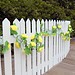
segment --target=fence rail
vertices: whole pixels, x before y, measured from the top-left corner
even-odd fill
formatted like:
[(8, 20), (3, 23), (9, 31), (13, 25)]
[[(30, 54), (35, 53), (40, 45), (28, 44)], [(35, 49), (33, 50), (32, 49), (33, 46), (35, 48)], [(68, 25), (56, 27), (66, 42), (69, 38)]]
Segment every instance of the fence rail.
[[(42, 42), (44, 45), (44, 49), (41, 53), (37, 52), (36, 51), (37, 48), (35, 48), (32, 52), (32, 54), (28, 55), (23, 54), (21, 50), (23, 48), (17, 49), (15, 46), (14, 44), (14, 48), (14, 56), (12, 59), (11, 51), (11, 47), (9, 51), (4, 54), (4, 60), (3, 58), (4, 66), (4, 70), (2, 66), (1, 55), (0, 56), (0, 75), (39, 75), (43, 74), (53, 67), (55, 65), (62, 61), (62, 59), (64, 59), (68, 53), (70, 49), (70, 41), (63, 41), (60, 35), (58, 33), (57, 35), (53, 37), (54, 36), (50, 36), (44, 37), (43, 35), (43, 42)], [(27, 21), (24, 21), (22, 18), (20, 21), (17, 19), (16, 19), (12, 22), (14, 23), (18, 26), (19, 30), (18, 28), (18, 33), (20, 34), (25, 33), (30, 36), (31, 35), (37, 33), (35, 32), (40, 32), (40, 24), (42, 21), (43, 25), (43, 29), (42, 29), (43, 31), (50, 30), (51, 30), (53, 25), (60, 24), (62, 27), (62, 31), (65, 32), (68, 30), (68, 26), (70, 23), (70, 21), (62, 21), (58, 20), (60, 21), (46, 20), (44, 22), (43, 18), (40, 22), (39, 18), (36, 22), (34, 18), (31, 22), (28, 18)], [(0, 42), (0, 44), (4, 43), (6, 40), (9, 41), (10, 44), (15, 42), (15, 38), (11, 35), (10, 34), (10, 21), (6, 18), (5, 18), (2, 23), (3, 35), (4, 36), (0, 36), (3, 39)], [(27, 43), (31, 42), (30, 41), (28, 38)], [(13, 60), (13, 64), (12, 62)]]

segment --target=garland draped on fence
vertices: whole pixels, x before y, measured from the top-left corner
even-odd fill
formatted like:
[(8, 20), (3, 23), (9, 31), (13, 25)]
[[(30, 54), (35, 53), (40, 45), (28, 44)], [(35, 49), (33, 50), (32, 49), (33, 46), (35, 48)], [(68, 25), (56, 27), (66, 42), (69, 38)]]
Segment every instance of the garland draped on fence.
[[(62, 26), (58, 24), (59, 25), (53, 26), (52, 25), (52, 30), (47, 30), (42, 32), (42, 30), (40, 33), (36, 33), (33, 35), (29, 36), (26, 34), (24, 34), (18, 35), (18, 31), (17, 33), (18, 27), (17, 28), (16, 24), (14, 24), (10, 26), (11, 36), (12, 34), (14, 38), (15, 37), (16, 40), (15, 43), (16, 48), (22, 48), (22, 52), (28, 55), (31, 54), (33, 49), (37, 47), (37, 52), (42, 52), (43, 48), (44, 50), (44, 44), (43, 46), (42, 41), (43, 41), (42, 36), (46, 37), (44, 36), (54, 36), (54, 38), (57, 34), (61, 36), (64, 41), (66, 41), (70, 40), (70, 34), (73, 30), (71, 26), (72, 25), (68, 25), (68, 31), (66, 33), (62, 32), (62, 28), (61, 30)], [(3, 53), (4, 53), (9, 50), (10, 46), (9, 42), (7, 41), (6, 41), (3, 46), (2, 54)], [(31, 39), (30, 43), (27, 44), (27, 40), (30, 36), (30, 41)], [(41, 28), (39, 29), (42, 29), (43, 24), (41, 22), (40, 26)]]

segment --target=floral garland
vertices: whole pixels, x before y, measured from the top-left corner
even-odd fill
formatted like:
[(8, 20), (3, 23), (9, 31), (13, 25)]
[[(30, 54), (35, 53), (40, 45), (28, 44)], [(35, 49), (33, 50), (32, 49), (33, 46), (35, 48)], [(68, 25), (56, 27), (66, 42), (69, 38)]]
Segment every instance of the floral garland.
[[(71, 26), (72, 25), (68, 25), (68, 31), (66, 33), (62, 32), (61, 27), (62, 29), (62, 26), (58, 24), (59, 25), (53, 26), (52, 25), (52, 30), (45, 31), (43, 32), (37, 33), (33, 35), (31, 35), (30, 40), (31, 40), (29, 44), (27, 44), (28, 35), (26, 34), (24, 34), (18, 35), (18, 31), (17, 33), (18, 27), (15, 25), (17, 24), (14, 24), (10, 26), (10, 30), (12, 35), (16, 38), (15, 45), (15, 47), (19, 49), (19, 48), (22, 48), (22, 52), (26, 54), (27, 55), (31, 54), (33, 49), (37, 47), (37, 52), (42, 52), (43, 48), (44, 50), (44, 45), (42, 43), (43, 41), (42, 36), (51, 36), (49, 35), (56, 36), (58, 34), (61, 36), (64, 41), (66, 41), (70, 40), (70, 34), (73, 30)], [(8, 41), (6, 41), (4, 45), (2, 46), (4, 46), (3, 49), (2, 53), (4, 53), (10, 49), (10, 45)], [(42, 31), (42, 28), (43, 24), (40, 24), (41, 29)], [(21, 46), (22, 46), (23, 47), (21, 47)]]
[(69, 41), (70, 39), (70, 35), (73, 31), (73, 30), (70, 24), (68, 26), (68, 31), (64, 33), (65, 32), (61, 32), (60, 34), (63, 40), (65, 41)]
[[(18, 31), (17, 33), (18, 27), (15, 25), (17, 24), (14, 24), (10, 26), (10, 31), (13, 36), (13, 38), (14, 36), (16, 40), (15, 43), (15, 47), (19, 49), (19, 48), (22, 48), (22, 52), (26, 54), (27, 55), (31, 54), (32, 50), (33, 49), (37, 47), (37, 52), (42, 52), (43, 48), (44, 50), (44, 44), (43, 46), (42, 41), (43, 41), (41, 33), (37, 33), (33, 35), (31, 35), (30, 40), (31, 40), (29, 44), (27, 44), (28, 35), (26, 34), (24, 34), (18, 35)], [(9, 42), (7, 40), (4, 45), (2, 46), (4, 46), (3, 49), (2, 53), (4, 53), (9, 50), (10, 46)], [(23, 47), (21, 47), (21, 46), (22, 46)]]

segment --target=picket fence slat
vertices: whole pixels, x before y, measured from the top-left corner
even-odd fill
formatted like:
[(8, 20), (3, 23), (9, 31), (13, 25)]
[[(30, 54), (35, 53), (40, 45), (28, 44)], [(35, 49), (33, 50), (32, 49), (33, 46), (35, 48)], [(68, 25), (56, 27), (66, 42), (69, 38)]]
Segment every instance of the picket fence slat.
[[(26, 56), (23, 52), (22, 54), (21, 63), (22, 63), (21, 67), (22, 73), (22, 75), (27, 75), (26, 70)], [(21, 34), (25, 34), (25, 23), (24, 19), (21, 19), (20, 22), (20, 32)], [(25, 49), (24, 48), (22, 44), (21, 46), (21, 50)]]
[[(15, 42), (14, 45), (14, 58), (15, 70), (15, 75), (21, 75), (21, 48), (16, 48), (15, 46)], [(16, 19), (12, 22), (15, 23), (18, 28), (17, 33), (18, 31), (19, 36), (20, 34), (20, 21), (19, 23), (18, 19)], [(15, 41), (16, 41), (16, 40), (15, 39)]]
[[(59, 35), (60, 36), (60, 61), (59, 62), (62, 61), (62, 53), (64, 53), (62, 52), (62, 38), (61, 35)], [(61, 25), (61, 27), (62, 27), (62, 21), (60, 21), (60, 25)], [(62, 28), (61, 28), (62, 29)]]
[[(60, 48), (61, 44), (60, 34), (58, 37), (58, 54), (59, 58), (58, 56), (58, 62), (60, 62), (60, 55), (61, 47)], [(59, 26), (60, 25), (60, 21), (58, 21)]]
[[(68, 41), (68, 44), (67, 53), (67, 55), (70, 50), (70, 41)], [(68, 21), (68, 26), (70, 23), (70, 21)]]
[[(60, 35), (61, 41), (61, 62), (63, 58), (63, 47), (62, 49), (63, 45), (63, 41), (61, 36)], [(63, 21), (61, 21), (61, 27), (63, 25)], [(62, 31), (62, 28), (61, 29)]]
[[(37, 75), (40, 75), (40, 70), (42, 68), (38, 65), (40, 65), (40, 54), (41, 53), (37, 52)], [(36, 29), (37, 27), (37, 32), (40, 33), (40, 20), (38, 18), (37, 22), (37, 26)]]
[[(51, 36), (42, 36), (43, 41), (42, 44), (44, 44), (44, 50), (41, 52), (37, 52), (38, 47), (37, 49), (37, 47), (41, 45), (37, 45), (36, 48), (33, 49), (31, 54), (27, 55), (25, 55), (22, 51), (26, 45), (22, 45), (21, 43), (21, 48), (16, 48), (15, 43), (16, 39), (10, 34), (10, 22), (6, 17), (2, 23), (3, 32), (3, 36), (1, 36), (0, 37), (2, 37), (2, 43), (0, 42), (2, 44), (4, 44), (6, 40), (7, 41), (8, 41), (12, 47), (11, 43), (12, 44), (13, 42), (14, 46), (14, 56), (11, 55), (11, 46), (10, 48), (4, 55), (4, 74), (2, 70), (1, 55), (0, 56), (0, 75), (4, 75), (2, 74), (9, 75), (41, 75), (48, 71), (50, 69), (55, 65), (62, 61), (66, 56), (68, 53), (70, 49), (70, 41), (66, 41), (62, 40), (62, 36), (61, 38), (60, 34), (58, 34), (55, 36), (49, 35)], [(31, 40), (30, 39), (31, 35), (34, 35), (36, 32), (39, 33), (42, 31), (44, 31), (49, 30), (50, 34), (51, 32), (53, 24), (55, 27), (58, 23), (59, 24), (62, 26), (62, 29), (61, 29), (64, 33), (67, 32), (68, 28), (68, 26), (70, 23), (70, 21), (64, 21), (56, 20), (58, 21), (53, 20), (55, 21), (51, 20), (45, 20), (43, 19), (40, 21), (38, 18), (37, 22), (34, 18), (31, 22), (30, 19), (27, 19), (26, 21), (22, 18), (20, 21), (17, 19), (16, 18), (13, 22), (13, 24), (15, 23), (17, 25), (18, 29), (17, 31), (19, 35), (22, 34), (26, 34), (30, 37), (27, 38), (27, 45), (29, 44)], [(41, 31), (40, 25), (41, 26), (40, 24), (42, 23), (43, 24), (42, 29)], [(58, 33), (60, 31), (59, 29)], [(14, 61), (14, 63), (11, 62)], [(14, 73), (13, 71), (14, 69)]]
[[(32, 75), (31, 64), (31, 54), (27, 55), (27, 75)], [(31, 35), (31, 23), (29, 19), (27, 19), (26, 24), (26, 33), (29, 37)], [(30, 40), (29, 38), (27, 40), (27, 44), (29, 44)]]
[[(62, 44), (62, 48), (61, 46), (62, 51), (61, 55), (63, 60), (64, 56), (64, 41), (63, 41), (61, 36)], [(61, 24), (62, 28), (61, 30), (64, 31), (64, 25), (63, 27), (64, 23), (64, 22), (63, 20)]]
[[(67, 46), (68, 48), (67, 43), (69, 41), (65, 41), (64, 45), (65, 43), (65, 54), (64, 52), (65, 56), (66, 58), (67, 52)], [(65, 28), (65, 32), (67, 32), (68, 28), (67, 22), (68, 21), (64, 22)]]
[[(68, 53), (68, 48), (69, 46), (68, 45), (69, 41), (66, 41), (66, 50), (65, 48), (66, 52), (66, 57)], [(68, 27), (69, 23), (70, 22), (66, 21), (66, 30), (68, 30)]]
[[(54, 48), (54, 53), (53, 51), (54, 55), (54, 66), (57, 60), (55, 59), (57, 59), (56, 54), (56, 44), (57, 46), (56, 41), (56, 36), (54, 36), (54, 41), (53, 39), (54, 46), (53, 44)], [(53, 24), (55, 27), (56, 25), (56, 21), (54, 19)]]
[[(40, 74), (44, 74), (44, 49), (42, 52), (42, 73)], [(42, 25), (43, 23), (42, 30), (43, 32), (44, 30), (44, 26), (45, 24), (43, 18), (41, 21)], [(44, 36), (42, 36), (43, 41), (42, 43), (44, 46)]]
[[(5, 71), (5, 75), (12, 75), (12, 69), (11, 56), (11, 47), (4, 55), (4, 65)], [(9, 21), (6, 17), (2, 23), (3, 29), (3, 42), (4, 44), (7, 40), (8, 42), (8, 39), (10, 39), (10, 21)], [(10, 40), (9, 41), (10, 44)], [(6, 25), (7, 25), (7, 26), (6, 27)]]
[[(56, 37), (57, 43), (56, 41), (57, 47), (56, 49), (57, 53), (56, 51), (57, 59), (57, 64), (59, 61), (59, 56), (58, 58), (59, 52), (59, 45), (58, 47), (59, 43), (59, 32)], [(59, 23), (59, 21), (57, 19), (56, 25), (60, 24)]]
[[(45, 72), (49, 71), (48, 70), (48, 65), (46, 65), (48, 61), (48, 44), (47, 46), (48, 42), (48, 37), (45, 37)], [(48, 30), (48, 21), (46, 19), (45, 24), (45, 31)]]
[[(53, 36), (49, 36), (49, 69), (52, 68), (53, 64)], [(51, 32), (53, 24), (53, 23), (54, 22), (49, 20), (49, 29)]]
[[(33, 49), (32, 54), (32, 61), (33, 67), (32, 65), (33, 71), (32, 75), (36, 75), (36, 49), (37, 48)], [(32, 21), (32, 34), (33, 36), (36, 32), (36, 23), (34, 19)]]

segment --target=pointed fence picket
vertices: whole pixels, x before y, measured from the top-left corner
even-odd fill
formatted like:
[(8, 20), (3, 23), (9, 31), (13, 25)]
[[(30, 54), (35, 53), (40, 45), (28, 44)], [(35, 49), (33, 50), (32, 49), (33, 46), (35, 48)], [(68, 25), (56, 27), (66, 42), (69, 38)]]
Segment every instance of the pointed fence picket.
[[(29, 55), (31, 54), (27, 55), (27, 66), (26, 64), (27, 68), (27, 75), (32, 75), (31, 64), (31, 55)], [(27, 19), (26, 24), (26, 32), (29, 37), (31, 34), (31, 24), (29, 19)], [(27, 39), (27, 44), (29, 44), (30, 40), (31, 39)]]
[[(59, 62), (62, 61), (62, 38), (59, 34), (59, 40), (60, 38), (59, 43), (59, 49), (60, 47), (59, 51), (60, 49), (59, 53), (60, 57), (59, 58)], [(60, 20), (58, 24), (60, 24), (62, 28), (62, 23)]]
[[(1, 60), (2, 59), (0, 54), (0, 75), (4, 75), (2, 74), (7, 75), (39, 75), (43, 74), (53, 67), (55, 65), (62, 61), (62, 59), (64, 59), (68, 53), (70, 49), (70, 41), (63, 41), (60, 35), (58, 33), (57, 35), (53, 37), (54, 36), (42, 36), (43, 40), (42, 44), (44, 44), (44, 50), (40, 53), (41, 52), (37, 52), (37, 46), (32, 50), (32, 54), (26, 55), (21, 51), (24, 49), (22, 44), (20, 49), (19, 47), (19, 49), (15, 47), (15, 41), (16, 41), (14, 37), (10, 34), (10, 21), (6, 18), (5, 18), (2, 23), (3, 32), (2, 41), (3, 41), (2, 44), (6, 42), (4, 41), (8, 41), (10, 44), (10, 46), (13, 42), (14, 46), (14, 55), (12, 58), (11, 51), (11, 47), (4, 55), (4, 74), (2, 70), (3, 70)], [(28, 43), (32, 40), (30, 40), (30, 36), (35, 34), (36, 32), (39, 33), (42, 31), (50, 30), (49, 31), (51, 32), (53, 24), (54, 25), (60, 24), (62, 27), (62, 31), (65, 32), (68, 30), (68, 26), (70, 23), (70, 21), (62, 21), (58, 20), (60, 21), (56, 20), (58, 21), (53, 20), (55, 21), (51, 20), (45, 20), (45, 22), (42, 18), (41, 22), (38, 18), (37, 22), (34, 18), (31, 22), (28, 18), (25, 22), (24, 19), (21, 19), (20, 21), (17, 19), (16, 19), (12, 22), (15, 23), (17, 25), (18, 29), (19, 36), (21, 34), (27, 34), (29, 36), (27, 40), (27, 44), (30, 44)], [(43, 25), (42, 30), (40, 28), (40, 23), (44, 24)], [(12, 69), (13, 71), (13, 67), (14, 65), (14, 73), (13, 73)], [(14, 61), (13, 65), (14, 64), (13, 66), (12, 63), (13, 59)]]
[[(33, 49), (32, 54), (32, 65), (33, 71), (32, 75), (36, 75), (36, 49), (37, 48)], [(36, 22), (33, 18), (32, 23), (32, 34), (33, 36), (36, 32)]]
[[(62, 50), (61, 54), (62, 60), (64, 57), (64, 50), (65, 52), (64, 45), (64, 40), (63, 42), (62, 38), (61, 36), (62, 44), (61, 48)], [(61, 22), (62, 29), (61, 29), (64, 33), (64, 21)]]
[[(11, 49), (10, 47), (9, 51), (4, 54), (4, 65), (5, 71), (5, 75), (12, 75), (12, 69), (11, 56)], [(2, 24), (3, 28), (3, 43), (5, 43), (5, 41), (9, 41), (10, 44), (10, 22), (6, 17), (2, 23), (3, 25)]]
[[(64, 44), (65, 51), (64, 54), (66, 58), (67, 52), (66, 47), (67, 49), (67, 42), (69, 41), (65, 41)], [(64, 22), (65, 27), (64, 30), (65, 28), (64, 32), (66, 33), (68, 29), (68, 25), (66, 20), (66, 23)]]
[[(69, 45), (68, 47), (68, 45), (69, 41), (66, 41), (65, 45), (66, 43), (65, 47), (66, 45), (65, 50), (66, 51), (65, 58), (67, 56), (68, 52)], [(65, 24), (66, 26), (66, 32), (68, 29), (68, 25), (71, 23), (68, 21), (67, 20)]]
[[(21, 65), (22, 63), (21, 68), (22, 74), (20, 75), (27, 75), (26, 68), (26, 56), (23, 52), (21, 56), (22, 57), (21, 60)], [(20, 32), (21, 34), (25, 34), (25, 23), (24, 19), (21, 19), (20, 22)], [(23, 50), (24, 49), (22, 44), (21, 46), (21, 50)]]
[[(57, 61), (56, 61), (57, 64), (59, 61), (58, 55), (60, 54), (58, 53), (59, 51), (58, 50), (59, 50), (58, 42), (59, 43), (58, 40), (59, 40), (59, 33), (56, 35), (56, 55), (57, 55), (57, 58), (56, 57)], [(59, 21), (57, 20), (56, 25), (58, 25), (59, 24)], [(58, 31), (59, 32), (59, 31)]]
[[(42, 60), (41, 58), (42, 62), (41, 61), (42, 64), (42, 69), (41, 74), (44, 74), (44, 52), (45, 48), (42, 52)], [(42, 29), (42, 33), (44, 30), (44, 26), (45, 24), (43, 18), (41, 22), (43, 24)], [(44, 45), (44, 36), (42, 36), (43, 40), (42, 44)], [(39, 25), (40, 27), (40, 24)]]
[[(15, 63), (14, 61), (15, 67), (15, 75), (21, 75), (21, 48), (16, 48), (15, 46), (15, 42), (14, 45), (14, 59)], [(18, 28), (18, 31), (17, 31), (20, 36), (20, 23), (16, 18), (13, 23), (14, 25), (15, 23)], [(16, 40), (15, 39), (15, 41), (16, 41)]]
[[(57, 62), (56, 50), (57, 43), (56, 42), (56, 36), (54, 36), (53, 39), (54, 39), (53, 42), (53, 50), (54, 62), (54, 66)], [(56, 26), (56, 21), (54, 19), (53, 25)]]
[[(58, 62), (62, 61), (61, 60), (61, 39), (59, 34), (58, 39), (58, 45), (59, 43), (58, 50), (60, 58), (59, 56), (58, 58)], [(59, 25), (62, 25), (59, 23), (61, 23), (60, 19), (58, 22)]]
[[(48, 70), (48, 65), (46, 65), (48, 62), (48, 37), (45, 37), (45, 72), (49, 71)], [(46, 19), (45, 24), (45, 31), (48, 30), (48, 21)]]
[[(53, 65), (53, 36), (49, 36), (49, 70)], [(49, 29), (51, 32), (53, 24), (53, 20), (50, 21), (49, 19)]]
[[(40, 60), (41, 62), (40, 58), (40, 56), (41, 58), (40, 53), (37, 52), (37, 75), (40, 75), (41, 66), (40, 65)], [(37, 27), (37, 32), (40, 33), (40, 20), (37, 20), (37, 26), (36, 29)]]

